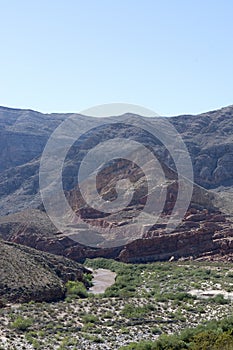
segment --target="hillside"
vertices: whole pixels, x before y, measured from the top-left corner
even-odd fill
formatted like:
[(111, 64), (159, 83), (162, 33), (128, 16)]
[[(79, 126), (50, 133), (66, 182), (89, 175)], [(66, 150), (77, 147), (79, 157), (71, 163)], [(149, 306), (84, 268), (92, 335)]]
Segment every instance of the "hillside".
[(84, 273), (89, 271), (83, 267), (83, 266), (62, 257), (59, 257), (51, 254), (39, 252), (33, 249), (16, 244), (0, 240), (0, 253), (1, 257), (0, 264), (0, 300), (2, 303), (11, 302), (45, 301), (55, 301), (63, 299), (65, 295), (65, 283), (69, 280), (75, 280), (84, 281)]
[[(29, 110), (23, 110), (0, 107), (0, 155), (1, 159), (0, 172), (0, 213), (3, 215), (25, 209), (38, 207), (41, 202), (38, 192), (39, 188), (38, 180), (39, 158), (50, 135), (60, 123), (70, 116), (70, 114), (44, 114)], [(219, 189), (223, 186), (233, 186), (233, 169), (232, 165), (233, 159), (233, 106), (229, 107), (195, 116), (181, 116), (169, 118), (169, 122), (174, 125), (184, 140), (190, 153), (194, 169), (194, 182), (208, 189)], [(155, 142), (138, 131), (123, 127), (116, 132), (115, 128), (109, 125), (104, 136), (110, 138), (117, 135), (125, 136), (129, 139), (134, 139), (154, 147), (162, 162), (173, 168), (173, 164), (162, 146), (158, 146)], [(66, 159), (65, 166), (63, 172), (65, 189), (70, 190), (75, 186), (74, 177), (80, 160), (81, 154), (75, 151), (80, 150), (80, 145), (76, 144)], [(77, 122), (82, 131), (82, 125), (98, 126), (98, 118), (85, 117), (77, 114)], [(87, 135), (84, 147), (86, 151), (95, 145), (95, 137)], [(131, 120), (127, 115), (121, 118), (124, 123)], [(102, 134), (97, 132), (95, 136), (100, 138)], [(149, 121), (153, 126), (153, 117)]]

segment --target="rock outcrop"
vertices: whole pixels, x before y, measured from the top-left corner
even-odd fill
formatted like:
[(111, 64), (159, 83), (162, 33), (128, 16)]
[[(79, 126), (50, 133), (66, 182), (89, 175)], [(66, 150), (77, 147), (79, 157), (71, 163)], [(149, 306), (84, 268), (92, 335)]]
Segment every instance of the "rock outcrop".
[[(177, 260), (181, 258), (192, 259), (205, 258), (217, 256), (220, 257), (233, 255), (233, 224), (229, 217), (216, 210), (198, 209), (192, 207), (188, 211), (181, 225), (172, 233), (165, 233), (166, 225), (161, 224), (157, 224), (141, 238), (124, 245), (110, 248), (97, 248), (86, 246), (76, 242), (67, 236), (63, 236), (61, 233), (50, 231), (49, 234), (41, 229), (40, 222), (34, 223), (32, 229), (29, 225), (22, 229), (21, 222), (17, 222), (15, 214), (13, 216), (15, 225), (8, 215), (9, 222), (0, 223), (0, 233), (5, 226), (4, 238), (16, 243), (34, 248), (38, 250), (60, 255), (79, 262), (84, 262), (86, 258), (91, 258), (100, 257), (111, 258), (126, 262), (144, 262), (173, 259)], [(50, 220), (43, 214), (44, 227), (49, 228)], [(47, 219), (49, 225), (44, 225)], [(37, 214), (32, 212), (32, 216)]]

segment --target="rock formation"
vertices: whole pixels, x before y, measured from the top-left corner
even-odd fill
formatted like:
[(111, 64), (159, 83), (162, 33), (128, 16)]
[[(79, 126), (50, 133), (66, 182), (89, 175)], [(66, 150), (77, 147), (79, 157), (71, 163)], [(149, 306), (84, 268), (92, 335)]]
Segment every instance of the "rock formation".
[[(70, 114), (57, 114), (45, 115), (34, 111), (0, 108), (0, 153), (1, 157), (0, 174), (0, 234), (4, 239), (44, 251), (65, 256), (77, 261), (84, 261), (86, 257), (102, 256), (129, 262), (133, 262), (187, 258), (197, 258), (231, 256), (232, 250), (232, 219), (233, 215), (231, 193), (233, 185), (233, 107), (229, 106), (220, 110), (206, 113), (196, 116), (179, 116), (168, 119), (179, 132), (186, 144), (192, 159), (195, 185), (191, 203), (182, 223), (172, 233), (166, 233), (165, 228), (167, 217), (173, 208), (177, 197), (177, 177), (174, 162), (163, 145), (138, 128), (128, 127), (124, 124), (130, 123), (131, 115), (122, 116), (122, 122), (117, 127), (107, 126), (103, 129), (98, 129), (98, 119), (77, 115), (77, 123), (81, 128), (83, 123), (87, 123), (94, 128), (92, 132), (86, 134), (74, 144), (68, 153), (64, 164), (63, 179), (66, 196), (73, 209), (85, 222), (94, 224), (92, 226), (109, 228), (109, 235), (113, 226), (124, 228), (143, 207), (146, 203), (147, 187), (139, 168), (122, 160), (109, 164), (101, 170), (97, 180), (98, 191), (107, 200), (113, 200), (116, 196), (115, 188), (117, 181), (122, 178), (122, 171), (130, 177), (136, 189), (130, 205), (121, 214), (105, 216), (100, 212), (94, 210), (87, 205), (80, 194), (76, 181), (76, 177), (80, 163), (87, 151), (102, 140), (121, 137), (138, 141), (151, 149), (160, 162), (169, 184), (166, 197), (166, 202), (159, 222), (143, 235), (132, 242), (119, 241), (118, 246), (109, 248), (97, 248), (79, 243), (62, 234), (51, 222), (44, 211), (39, 191), (39, 182), (38, 178), (41, 154), (49, 137), (58, 125), (67, 118)], [(143, 121), (153, 125), (153, 119)], [(73, 229), (80, 233), (75, 224)]]

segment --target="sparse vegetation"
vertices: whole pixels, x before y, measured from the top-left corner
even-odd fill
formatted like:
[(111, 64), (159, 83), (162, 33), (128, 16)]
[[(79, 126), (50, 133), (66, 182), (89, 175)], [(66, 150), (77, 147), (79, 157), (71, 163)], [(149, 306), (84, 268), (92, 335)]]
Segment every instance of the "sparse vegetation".
[(195, 328), (190, 328), (183, 330), (180, 334), (176, 335), (161, 335), (158, 340), (154, 342), (148, 341), (144, 341), (137, 343), (132, 343), (126, 346), (121, 347), (119, 350), (183, 350), (187, 349), (192, 350), (233, 350), (233, 317), (227, 318), (220, 321), (212, 321), (205, 325), (201, 325)]
[(31, 325), (32, 327), (33, 321), (31, 318), (25, 318), (20, 316), (18, 317), (13, 321), (15, 322), (12, 322), (11, 327), (18, 331), (26, 331)]
[[(31, 303), (19, 305), (13, 305), (0, 309), (0, 329), (3, 339), (0, 343), (4, 350), (21, 349), (75, 350), (79, 349), (102, 350), (125, 349), (146, 350), (150, 349), (161, 350), (185, 349), (196, 350), (232, 350), (232, 319), (224, 318), (232, 313), (233, 309), (231, 300), (226, 300), (223, 295), (223, 290), (232, 291), (232, 275), (231, 266), (227, 264), (218, 265), (212, 264), (203, 265), (196, 262), (174, 262), (156, 263), (137, 265), (126, 264), (110, 260), (96, 259), (87, 261), (86, 265), (95, 268), (106, 268), (115, 271), (117, 275), (115, 284), (107, 289), (103, 295), (90, 295), (81, 282), (70, 281), (66, 284), (67, 296), (65, 301), (49, 303)], [(190, 289), (198, 289), (207, 290), (208, 288), (220, 291), (215, 297), (200, 298), (189, 293)], [(27, 324), (24, 330), (17, 328), (25, 324), (26, 320), (33, 320), (33, 323)], [(211, 344), (211, 348), (205, 347), (205, 344)], [(210, 321), (215, 319), (220, 321)]]

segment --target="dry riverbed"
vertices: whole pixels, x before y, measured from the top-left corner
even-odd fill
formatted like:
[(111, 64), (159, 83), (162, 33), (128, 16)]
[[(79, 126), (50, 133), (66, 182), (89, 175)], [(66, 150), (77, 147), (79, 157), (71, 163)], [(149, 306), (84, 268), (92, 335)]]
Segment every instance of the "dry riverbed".
[(98, 269), (96, 270), (92, 270), (93, 274), (93, 279), (92, 281), (93, 285), (89, 290), (90, 293), (95, 294), (100, 294), (104, 293), (106, 289), (115, 283), (116, 273), (106, 269)]

